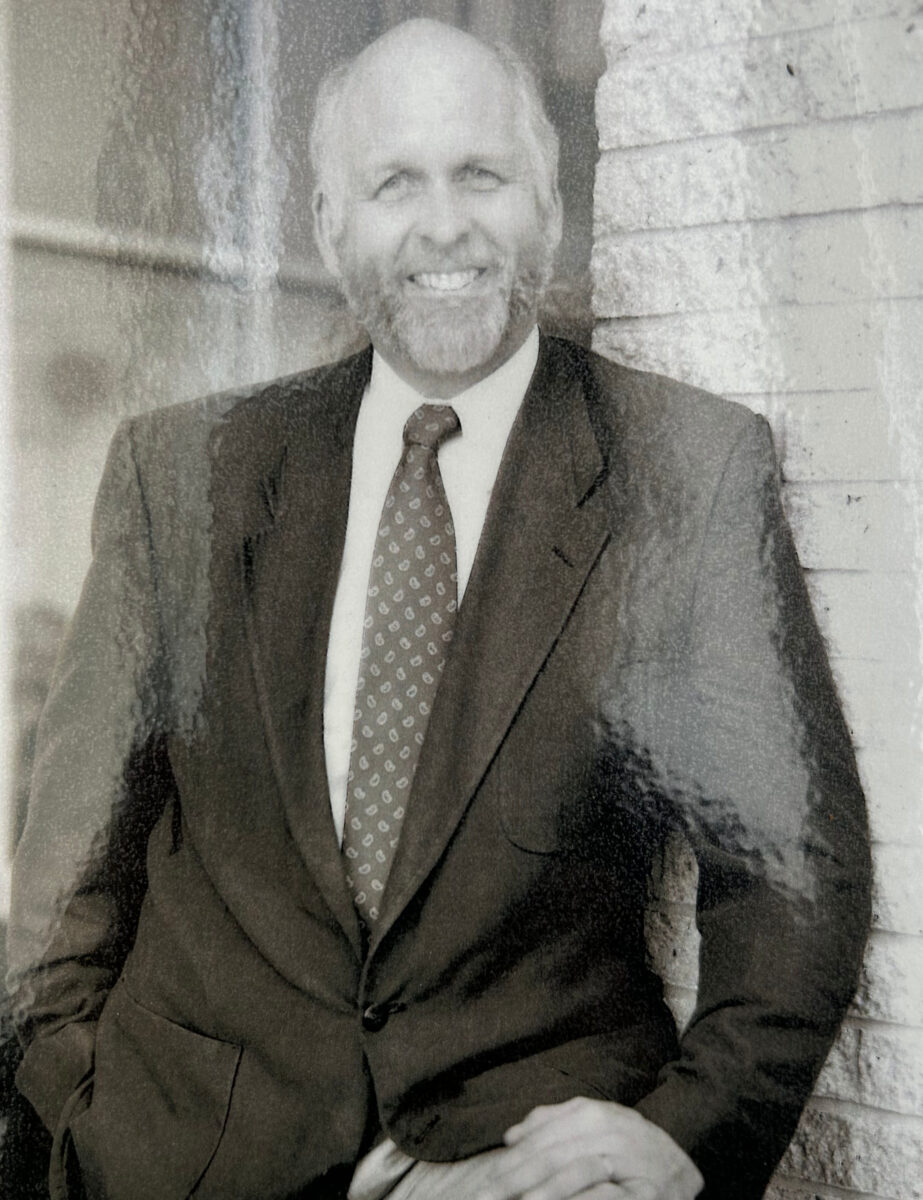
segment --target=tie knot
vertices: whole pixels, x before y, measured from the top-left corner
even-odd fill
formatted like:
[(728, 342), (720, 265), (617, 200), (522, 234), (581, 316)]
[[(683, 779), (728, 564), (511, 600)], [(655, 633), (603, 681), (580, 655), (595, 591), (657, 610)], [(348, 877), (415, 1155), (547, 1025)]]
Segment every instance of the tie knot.
[(462, 429), (459, 418), (452, 406), (424, 404), (414, 411), (405, 424), (403, 437), (405, 445), (420, 445), (429, 449), (436, 450), (448, 438)]

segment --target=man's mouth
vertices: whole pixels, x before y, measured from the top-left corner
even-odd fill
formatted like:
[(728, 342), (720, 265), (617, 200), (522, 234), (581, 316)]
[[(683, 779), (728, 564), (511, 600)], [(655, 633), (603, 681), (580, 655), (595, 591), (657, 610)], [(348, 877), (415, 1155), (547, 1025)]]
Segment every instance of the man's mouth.
[(470, 269), (447, 272), (421, 272), (410, 276), (411, 281), (419, 287), (443, 293), (451, 293), (461, 291), (468, 287), (484, 273), (484, 268), (470, 268)]

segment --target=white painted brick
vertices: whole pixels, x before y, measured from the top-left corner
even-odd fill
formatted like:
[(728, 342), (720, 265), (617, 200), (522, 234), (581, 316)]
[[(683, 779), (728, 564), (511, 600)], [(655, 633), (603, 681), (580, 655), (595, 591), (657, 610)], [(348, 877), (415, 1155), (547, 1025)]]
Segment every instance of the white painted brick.
[(892, 409), (881, 394), (868, 390), (849, 392), (728, 394), (727, 398), (764, 415), (770, 424), (783, 480), (790, 483), (889, 481), (904, 479), (908, 464), (900, 440), (893, 430)]
[(923, 1196), (923, 1123), (913, 1118), (882, 1113), (852, 1107), (839, 1109), (818, 1100), (806, 1110), (781, 1165), (781, 1172), (823, 1184), (845, 1188), (895, 1200), (917, 1200)]
[(831, 1189), (812, 1183), (800, 1182), (788, 1179), (781, 1175), (775, 1175), (765, 1194), (764, 1200), (845, 1200), (879, 1200), (867, 1193), (858, 1193), (852, 1190), (846, 1194), (842, 1189)]
[(750, 395), (740, 394), (727, 396), (765, 415), (772, 426), (783, 477), (790, 482), (876, 481), (900, 479), (906, 469), (893, 421), (893, 406), (881, 391), (858, 390), (852, 391)]
[[(923, 937), (923, 889), (920, 885), (923, 878), (923, 846), (878, 845), (874, 847), (873, 927), (886, 931)], [(923, 988), (923, 978), (919, 981)]]
[(906, 756), (919, 752), (919, 711), (921, 680), (920, 664), (915, 661), (912, 671), (894, 665), (861, 660), (834, 659), (831, 663), (846, 717), (856, 745), (880, 749)]
[(864, 299), (914, 297), (923, 294), (923, 206), (902, 207), (675, 230), (645, 231), (597, 239), (592, 259), (599, 315), (628, 316), (760, 306), (767, 304), (847, 304)]
[(684, 1030), (692, 1016), (695, 1007), (696, 999), (695, 989), (682, 987), (670, 984), (664, 984), (664, 999), (671, 1011), (679, 1031)]
[(861, 117), (854, 120), (745, 132), (603, 153), (597, 168), (595, 211), (597, 237), (639, 229), (676, 228), (730, 221), (753, 220), (923, 202), (923, 111)]
[(852, 1012), (854, 1016), (911, 1027), (923, 1027), (923, 939), (901, 935), (873, 932), (869, 939), (856, 997), (853, 1003)]
[(923, 763), (918, 747), (902, 754), (889, 749), (859, 747), (856, 751), (859, 769), (867, 799), (872, 836), (877, 843), (923, 845)]
[(606, 7), (600, 35), (603, 46), (612, 61), (630, 54), (647, 56), (674, 53), (695, 47), (716, 45), (733, 40), (753, 39), (847, 22), (896, 15), (906, 19), (918, 11), (918, 0), (700, 0), (695, 5), (677, 4), (675, 0), (648, 0), (641, 4), (634, 0), (610, 0)]
[(746, 129), (824, 121), (923, 105), (923, 23), (910, 30), (905, 19), (886, 18), (808, 32), (736, 43), (657, 60), (630, 57), (613, 64), (601, 79), (597, 94), (597, 114), (601, 148), (643, 145)]
[(912, 378), (923, 353), (923, 337), (909, 342), (910, 330), (923, 328), (923, 301), (912, 300), (877, 304), (785, 306), (600, 321), (593, 336), (596, 350), (628, 365), (664, 373), (719, 393), (800, 392), (826, 390), (877, 389), (888, 331), (896, 321), (906, 322), (906, 338), (902, 330), (892, 353), (901, 357), (900, 365)]
[(815, 1094), (830, 1099), (844, 1100), (907, 1115), (923, 1114), (923, 1030), (858, 1024), (848, 1020), (841, 1029), (816, 1085)]
[(854, 484), (844, 483), (786, 484), (784, 491), (784, 503), (794, 534), (803, 566), (814, 569), (906, 572), (914, 567), (910, 486), (899, 482), (865, 482)]
[(675, 834), (668, 838), (661, 867), (652, 882), (652, 895), (655, 900), (660, 900), (661, 906), (670, 905), (695, 905), (698, 870), (693, 852), (687, 841), (681, 835)]
[[(879, 0), (647, 0), (645, 5), (606, 0), (603, 37), (610, 65), (597, 93), (602, 154), (597, 174), (595, 271), (596, 346), (614, 358), (728, 394), (768, 417), (776, 434), (789, 511), (858, 750), (874, 841), (874, 921), (853, 1013), (820, 1077), (818, 1095), (769, 1194), (774, 1200), (832, 1200), (849, 1195), (906, 1200), (923, 1195), (923, 1093), (923, 851), (923, 677), (916, 579), (923, 576), (917, 548), (923, 523), (923, 302), (923, 187), (923, 61), (918, 2)], [(695, 863), (678, 842), (666, 854), (647, 927), (654, 958), (662, 964), (668, 1001), (682, 1020), (689, 1018), (697, 976), (697, 944), (693, 916)]]
[(880, 367), (880, 385), (891, 406), (893, 439), (904, 464), (903, 477), (923, 480), (923, 339), (915, 304), (904, 305), (898, 302), (889, 307), (885, 306), (882, 316), (882, 353)]
[(700, 939), (694, 920), (694, 914), (685, 908), (669, 907), (649, 909), (646, 921), (646, 939), (653, 967), (664, 981), (672, 986), (689, 989), (696, 988), (698, 977), (698, 950)]
[(894, 574), (808, 571), (806, 578), (816, 615), (830, 652), (836, 658), (869, 659), (903, 667), (908, 663), (920, 661), (920, 636), (919, 619), (913, 608), (918, 588), (914, 574)]

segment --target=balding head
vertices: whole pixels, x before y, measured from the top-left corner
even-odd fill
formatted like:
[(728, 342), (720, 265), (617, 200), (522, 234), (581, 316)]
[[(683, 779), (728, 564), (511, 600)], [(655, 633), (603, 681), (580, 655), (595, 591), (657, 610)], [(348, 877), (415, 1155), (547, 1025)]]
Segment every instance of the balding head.
[(503, 45), (489, 45), (458, 28), (422, 17), (403, 22), (384, 33), (352, 59), (331, 70), (319, 86), (310, 137), (310, 155), (315, 178), (315, 196), (321, 195), (338, 211), (345, 191), (343, 151), (363, 133), (364, 115), (393, 100), (396, 86), (403, 89), (409, 101), (424, 105), (455, 76), (468, 79), (471, 94), (485, 85), (504, 97), (515, 117), (516, 130), (532, 166), (535, 190), (543, 216), (549, 223), (549, 236), (559, 239), (553, 228), (561, 216), (557, 176), (559, 148), (557, 134), (548, 119), (533, 74), (518, 54)]
[(528, 71), (514, 55), (485, 45), (457, 29), (432, 21), (412, 21), (392, 29), (322, 84), (312, 138), (312, 153), (317, 177), (314, 206), (317, 240), (326, 264), (339, 281), (350, 305), (377, 348), (395, 369), (427, 395), (450, 395), (494, 370), (520, 346), (534, 325), (539, 298), (548, 282), (561, 231), (561, 212), (556, 180), (557, 140), (545, 117)]

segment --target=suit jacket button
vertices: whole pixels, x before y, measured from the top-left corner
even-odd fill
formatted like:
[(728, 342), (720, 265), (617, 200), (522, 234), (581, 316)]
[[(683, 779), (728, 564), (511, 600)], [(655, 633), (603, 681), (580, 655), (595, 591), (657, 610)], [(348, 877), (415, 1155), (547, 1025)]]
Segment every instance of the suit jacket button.
[(389, 1012), (387, 1005), (379, 1005), (371, 1004), (363, 1011), (361, 1019), (362, 1026), (365, 1031), (372, 1033), (378, 1032), (383, 1029), (388, 1020)]

